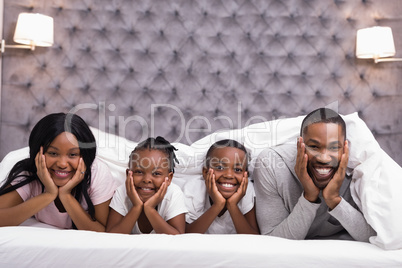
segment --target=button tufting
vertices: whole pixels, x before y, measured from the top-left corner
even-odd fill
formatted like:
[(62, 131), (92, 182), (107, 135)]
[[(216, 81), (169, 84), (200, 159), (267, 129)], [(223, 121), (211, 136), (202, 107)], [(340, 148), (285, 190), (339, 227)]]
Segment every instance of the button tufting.
[(82, 91), (88, 93), (90, 89), (90, 85), (89, 84), (85, 84), (83, 88), (82, 87)]
[[(301, 0), (295, 5), (279, 0), (264, 1), (238, 0), (221, 1), (217, 4), (212, 1), (194, 1), (179, 3), (175, 1), (143, 1), (136, 5), (123, 0), (111, 1), (104, 6), (95, 6), (91, 0), (83, 1), (76, 5), (67, 1), (51, 1), (54, 5), (21, 0), (29, 4), (15, 4), (11, 1), (5, 1), (5, 13), (12, 7), (11, 12), (32, 10), (53, 16), (55, 21), (55, 43), (53, 47), (25, 55), (34, 69), (22, 66), (18, 52), (2, 58), (7, 66), (3, 84), (18, 89), (14, 91), (4, 91), (2, 111), (16, 127), (27, 122), (20, 114), (16, 115), (17, 100), (26, 97), (27, 107), (39, 113), (49, 113), (58, 109), (67, 111), (83, 103), (90, 102), (98, 104), (102, 102), (115, 103), (119, 109), (114, 113), (107, 111), (105, 124), (112, 129), (116, 125), (110, 117), (137, 115), (149, 121), (152, 103), (170, 103), (189, 116), (196, 115), (211, 120), (210, 132), (218, 130), (223, 125), (212, 121), (214, 115), (237, 119), (233, 103), (240, 101), (243, 108), (238, 107), (245, 123), (253, 115), (287, 117), (306, 114), (319, 105), (338, 99), (340, 111), (364, 113), (368, 126), (382, 135), (387, 124), (398, 117), (391, 112), (379, 113), (400, 102), (395, 98), (388, 104), (388, 96), (394, 97), (399, 78), (394, 79), (398, 70), (392, 67), (388, 73), (382, 66), (369, 64), (355, 59), (355, 28), (371, 19), (378, 25), (383, 24), (387, 14), (369, 16), (361, 11), (369, 8), (371, 12), (380, 4), (369, 0), (356, 1), (332, 0), (329, 4), (322, 1)], [(178, 138), (181, 131), (179, 123), (174, 130), (178, 134), (172, 138), (169, 122), (174, 121), (175, 111), (163, 105), (154, 109), (165, 124), (158, 126), (158, 134), (169, 134), (167, 140)], [(89, 124), (98, 124), (96, 115), (100, 110), (88, 110), (82, 112)], [(384, 81), (393, 81), (391, 90), (387, 91)], [(7, 141), (8, 125), (0, 138)], [(140, 130), (133, 130), (132, 137), (138, 138)], [(9, 36), (12, 29), (6, 29), (5, 34)], [(22, 136), (26, 137), (27, 133), (19, 133), (16, 137)], [(13, 25), (6, 15), (7, 25)], [(382, 124), (377, 124), (381, 118), (385, 118)], [(0, 148), (0, 154), (4, 154), (4, 148)], [(267, 109), (267, 101), (272, 105)], [(32, 118), (32, 126), (37, 118)]]

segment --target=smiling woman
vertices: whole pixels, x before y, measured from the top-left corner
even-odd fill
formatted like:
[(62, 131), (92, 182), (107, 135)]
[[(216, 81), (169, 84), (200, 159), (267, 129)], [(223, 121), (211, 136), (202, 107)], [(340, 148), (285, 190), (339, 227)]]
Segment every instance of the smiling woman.
[[(80, 156), (80, 150), (78, 142), (74, 135), (68, 132), (63, 132), (57, 136), (49, 146), (45, 154), (47, 160), (46, 162), (46, 166), (56, 186), (61, 187), (65, 185), (68, 181), (72, 179), (76, 172), (80, 164), (82, 170), (82, 166), (82, 162)], [(83, 173), (85, 171), (78, 171)]]
[(108, 205), (116, 187), (115, 183), (110, 172), (105, 164), (95, 158), (96, 152), (96, 145), (94, 136), (86, 123), (78, 115), (60, 113), (56, 113), (44, 117), (36, 124), (31, 133), (29, 141), (30, 157), (16, 163), (10, 172), (7, 179), (0, 189), (0, 226), (7, 226), (18, 225), (34, 215), (38, 221), (62, 228), (74, 228), (86, 230), (104, 231), (108, 214)]

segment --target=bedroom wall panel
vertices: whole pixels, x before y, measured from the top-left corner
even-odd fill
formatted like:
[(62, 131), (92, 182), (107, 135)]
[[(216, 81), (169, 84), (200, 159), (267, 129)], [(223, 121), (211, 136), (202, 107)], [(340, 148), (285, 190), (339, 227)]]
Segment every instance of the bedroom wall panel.
[(214, 1), (170, 0), (141, 1), (113, 0), (57, 0), (47, 1), (15, 0), (4, 3), (4, 38), (11, 41), (17, 17), (20, 12), (37, 12), (52, 16), (55, 22), (55, 45), (51, 48), (38, 48), (34, 51), (7, 50), (3, 55), (0, 143), (0, 160), (9, 151), (26, 146), (29, 133), (36, 121), (48, 113), (75, 111), (92, 126), (138, 141), (149, 135), (164, 135), (168, 140), (189, 144), (214, 131), (231, 128), (241, 128), (251, 123), (305, 114), (315, 108), (328, 105), (337, 108), (343, 114), (357, 112), (368, 125), (385, 151), (402, 165), (402, 128), (401, 63), (387, 63), (375, 64), (370, 61), (354, 59), (356, 29), (377, 25), (392, 26), (398, 55), (402, 55), (402, 5), (400, 0), (375, 1), (307, 0)]

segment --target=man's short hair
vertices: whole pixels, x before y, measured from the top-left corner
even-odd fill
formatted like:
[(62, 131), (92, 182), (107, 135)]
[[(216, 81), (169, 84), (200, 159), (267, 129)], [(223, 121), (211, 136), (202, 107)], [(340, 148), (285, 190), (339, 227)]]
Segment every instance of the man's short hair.
[(340, 125), (342, 128), (342, 135), (343, 133), (345, 140), (346, 138), (346, 126), (345, 122), (340, 115), (336, 112), (328, 108), (319, 108), (309, 113), (304, 119), (301, 126), (300, 135), (301, 136), (306, 133), (307, 129), (308, 126), (317, 123), (334, 123)]

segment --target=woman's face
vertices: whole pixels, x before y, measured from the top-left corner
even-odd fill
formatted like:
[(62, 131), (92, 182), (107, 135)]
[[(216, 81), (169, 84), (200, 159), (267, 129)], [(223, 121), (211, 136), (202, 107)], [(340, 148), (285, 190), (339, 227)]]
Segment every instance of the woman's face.
[(80, 154), (80, 149), (76, 137), (72, 134), (68, 132), (63, 132), (56, 137), (52, 142), (44, 153), (46, 161), (46, 165), (49, 172), (55, 184), (59, 187), (64, 186), (74, 175), (77, 169), (81, 155)]

